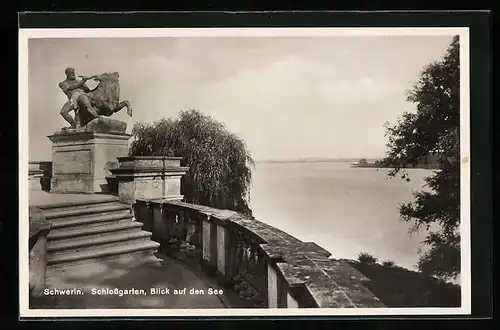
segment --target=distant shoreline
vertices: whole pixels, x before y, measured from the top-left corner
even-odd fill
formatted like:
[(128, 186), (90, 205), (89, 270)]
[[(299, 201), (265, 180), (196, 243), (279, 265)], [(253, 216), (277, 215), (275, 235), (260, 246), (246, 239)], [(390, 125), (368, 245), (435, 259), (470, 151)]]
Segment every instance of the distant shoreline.
[[(390, 169), (394, 167), (388, 167), (380, 165), (372, 164), (366, 164), (362, 165), (356, 164), (351, 164), (350, 168), (367, 168), (386, 169)], [(431, 170), (438, 169), (438, 167), (436, 166), (420, 164), (417, 164), (419, 165), (409, 167), (405, 167), (405, 169), (427, 169)]]
[[(385, 166), (375, 163), (381, 160), (377, 159), (366, 159), (368, 163), (360, 164), (357, 159), (339, 158), (341, 159), (312, 159), (278, 160), (259, 160), (254, 162), (257, 164), (282, 164), (289, 163), (287, 164), (298, 163), (349, 163), (351, 168), (365, 168), (386, 169), (390, 169), (394, 167)], [(419, 165), (405, 167), (405, 169), (426, 169), (431, 170), (438, 169), (437, 165), (433, 164), (417, 164)]]
[[(352, 163), (356, 162), (360, 159), (358, 158), (335, 158), (331, 159), (300, 159), (278, 160), (260, 160), (254, 161), (257, 163), (328, 163), (332, 162), (341, 163)], [(380, 159), (366, 159), (370, 161), (375, 161)]]

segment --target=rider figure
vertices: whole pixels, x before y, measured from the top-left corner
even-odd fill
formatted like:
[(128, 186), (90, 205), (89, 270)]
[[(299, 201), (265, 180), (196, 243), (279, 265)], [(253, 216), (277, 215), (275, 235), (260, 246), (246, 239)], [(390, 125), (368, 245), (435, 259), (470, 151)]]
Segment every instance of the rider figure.
[[(71, 128), (77, 128), (81, 126), (79, 119), (78, 112), (79, 108), (78, 103), (78, 99), (83, 96), (80, 100), (86, 107), (91, 115), (96, 118), (98, 117), (97, 112), (92, 105), (86, 93), (91, 92), (90, 88), (86, 85), (86, 81), (95, 77), (80, 76), (81, 80), (76, 79), (75, 69), (71, 68), (65, 68), (66, 79), (58, 84), (63, 92), (67, 95), (68, 101), (63, 106), (60, 112), (63, 118), (69, 123)], [(73, 110), (75, 113), (75, 119), (68, 113)]]

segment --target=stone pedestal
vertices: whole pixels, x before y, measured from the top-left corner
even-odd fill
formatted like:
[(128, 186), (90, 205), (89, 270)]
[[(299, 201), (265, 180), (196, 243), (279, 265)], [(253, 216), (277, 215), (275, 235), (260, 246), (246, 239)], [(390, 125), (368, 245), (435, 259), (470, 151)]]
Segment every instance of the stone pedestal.
[(106, 176), (110, 175), (109, 169), (117, 167), (118, 163), (117, 158), (128, 155), (128, 141), (132, 135), (115, 131), (105, 132), (98, 132), (87, 130), (76, 130), (60, 131), (48, 137), (53, 142), (52, 150), (53, 154), (51, 188), (51, 192), (58, 193), (92, 193), (107, 192), (107, 183)]
[(118, 157), (119, 164), (117, 168), (111, 170), (118, 183), (118, 193), (121, 203), (133, 204), (138, 199), (165, 199), (182, 200), (183, 197), (180, 190), (182, 176), (186, 174), (188, 167), (180, 167), (181, 157), (176, 157), (136, 156), (138, 157)]

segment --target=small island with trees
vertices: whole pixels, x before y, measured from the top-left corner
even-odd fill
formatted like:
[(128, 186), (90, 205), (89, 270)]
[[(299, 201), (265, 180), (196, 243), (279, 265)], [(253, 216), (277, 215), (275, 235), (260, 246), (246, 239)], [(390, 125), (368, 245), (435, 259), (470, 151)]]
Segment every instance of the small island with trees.
[[(401, 168), (411, 168), (432, 169), (436, 169), (439, 167), (438, 156), (436, 155), (430, 154), (425, 156), (421, 157), (417, 160), (411, 163), (409, 163)], [(356, 162), (351, 164), (351, 167), (358, 168), (391, 168), (390, 164), (389, 164), (383, 159), (376, 160), (370, 161), (365, 158), (361, 158)]]

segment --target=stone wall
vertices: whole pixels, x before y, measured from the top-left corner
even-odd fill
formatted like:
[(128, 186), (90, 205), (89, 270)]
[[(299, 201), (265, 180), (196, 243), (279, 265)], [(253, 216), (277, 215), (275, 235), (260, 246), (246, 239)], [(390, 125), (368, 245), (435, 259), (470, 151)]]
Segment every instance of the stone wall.
[(331, 254), (313, 242), (304, 242), (272, 226), (233, 211), (218, 209), (179, 201), (152, 199), (138, 199), (134, 205), (136, 219), (144, 224), (144, 229), (153, 232), (153, 240), (160, 242), (163, 252), (176, 255), (202, 265), (205, 272), (217, 277), (220, 284), (236, 293), (252, 307), (283, 308), (329, 308), (384, 307), (380, 300), (363, 285), (369, 280), (346, 262), (329, 258)]
[(30, 183), (31, 189), (41, 190), (49, 192), (50, 190), (52, 174), (52, 161), (33, 161), (29, 163), (29, 174), (28, 172)]
[(35, 296), (40, 295), (45, 287), (46, 279), (46, 259), (47, 239), (46, 239), (51, 227), (51, 222), (45, 218), (41, 211), (35, 207), (29, 206), (29, 268), (30, 276), (29, 283), (30, 293)]

